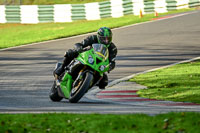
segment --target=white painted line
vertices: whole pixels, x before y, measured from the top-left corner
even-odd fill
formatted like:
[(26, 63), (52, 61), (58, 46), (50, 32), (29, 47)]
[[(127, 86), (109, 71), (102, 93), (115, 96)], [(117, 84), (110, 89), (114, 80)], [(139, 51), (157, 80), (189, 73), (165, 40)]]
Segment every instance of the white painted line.
[[(34, 45), (42, 44), (52, 42), (58, 41), (71, 39), (84, 36), (89, 35), (96, 33), (97, 32), (90, 32), (92, 33), (88, 33), (80, 35), (70, 37), (53, 40), (50, 40), (37, 43), (26, 44), (22, 45), (9, 48), (1, 49), (0, 50), (1, 51), (3, 51), (12, 49), (24, 47)], [(170, 14), (172, 15), (174, 15), (168, 18), (165, 18), (151, 21), (150, 19), (150, 21), (138, 23), (129, 25), (116, 28), (113, 28), (112, 31), (121, 29), (130, 27), (139, 25), (149, 23), (160, 21), (173, 18), (179, 17), (195, 13), (199, 12), (197, 11), (193, 11), (189, 12), (183, 13), (176, 15)]]

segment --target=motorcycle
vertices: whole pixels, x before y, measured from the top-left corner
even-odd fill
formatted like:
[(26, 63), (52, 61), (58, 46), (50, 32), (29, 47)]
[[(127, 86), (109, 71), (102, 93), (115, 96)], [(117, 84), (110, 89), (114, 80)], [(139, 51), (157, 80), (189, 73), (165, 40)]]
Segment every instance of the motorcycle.
[[(108, 72), (109, 70), (109, 58), (108, 60), (109, 54), (108, 49), (105, 45), (97, 43), (96, 43), (91, 46), (83, 49), (81, 53), (79, 53), (78, 57), (71, 61), (71, 63), (65, 68), (65, 72), (57, 78), (60, 80), (60, 86), (57, 86), (55, 80), (54, 82), (50, 92), (49, 96), (52, 101), (60, 101), (64, 98), (68, 99), (70, 103), (76, 103), (83, 97), (85, 93), (87, 93), (89, 89), (98, 84), (99, 82), (103, 77), (103, 73)], [(63, 65), (61, 63), (57, 63), (54, 71)]]

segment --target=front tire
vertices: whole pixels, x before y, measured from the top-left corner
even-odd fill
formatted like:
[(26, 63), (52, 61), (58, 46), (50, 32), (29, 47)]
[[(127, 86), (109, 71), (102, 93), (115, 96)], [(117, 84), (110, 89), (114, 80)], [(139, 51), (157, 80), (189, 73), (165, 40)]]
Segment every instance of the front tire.
[(50, 92), (49, 97), (52, 101), (57, 102), (61, 101), (63, 98), (58, 95), (58, 91), (56, 87), (56, 82), (54, 81), (53, 85)]
[(89, 72), (86, 72), (84, 77), (82, 81), (81, 80), (79, 84), (81, 85), (78, 85), (78, 89), (77, 90), (73, 92), (73, 89), (75, 88), (72, 88), (69, 100), (70, 103), (76, 103), (82, 98), (85, 93), (89, 88), (90, 87), (90, 83), (91, 83), (93, 79), (93, 75)]

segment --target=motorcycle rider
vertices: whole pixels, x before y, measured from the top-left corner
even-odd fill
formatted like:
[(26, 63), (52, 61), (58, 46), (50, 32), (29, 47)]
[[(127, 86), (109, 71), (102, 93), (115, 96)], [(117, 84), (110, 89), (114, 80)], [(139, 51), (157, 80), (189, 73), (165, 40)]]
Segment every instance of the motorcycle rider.
[[(79, 55), (78, 54), (82, 51), (82, 49), (88, 46), (92, 46), (92, 44), (97, 43), (103, 44), (106, 45), (109, 51), (109, 60), (110, 64), (109, 71), (113, 70), (115, 67), (115, 58), (117, 54), (117, 48), (113, 42), (112, 41), (112, 32), (110, 28), (106, 27), (102, 27), (97, 31), (97, 35), (93, 35), (89, 36), (80, 43), (76, 43), (74, 47), (74, 49), (70, 49), (65, 53), (63, 62), (62, 66), (58, 68), (55, 72), (55, 76), (57, 85), (60, 85), (60, 81), (58, 80), (58, 76), (59, 76), (65, 71), (65, 67), (75, 58)], [(101, 89), (105, 89), (105, 88), (108, 84), (108, 76), (104, 73), (103, 77), (99, 83), (99, 88)]]

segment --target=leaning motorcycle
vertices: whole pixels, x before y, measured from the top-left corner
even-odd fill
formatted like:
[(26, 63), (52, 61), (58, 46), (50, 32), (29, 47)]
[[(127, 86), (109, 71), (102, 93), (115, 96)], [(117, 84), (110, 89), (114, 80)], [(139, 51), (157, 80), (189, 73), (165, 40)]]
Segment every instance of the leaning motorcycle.
[[(91, 46), (83, 49), (84, 50), (80, 53), (79, 53), (78, 57), (73, 60), (72, 61), (66, 68), (64, 73), (57, 78), (60, 80), (60, 86), (57, 86), (55, 80), (54, 82), (50, 92), (49, 98), (53, 101), (60, 101), (64, 98), (68, 99), (70, 103), (77, 103), (89, 89), (98, 84), (99, 82), (103, 77), (103, 73), (108, 72), (109, 70), (109, 58), (108, 60), (109, 54), (108, 49), (105, 45), (96, 43)], [(58, 62), (54, 71), (59, 68), (63, 64), (59, 63)]]

